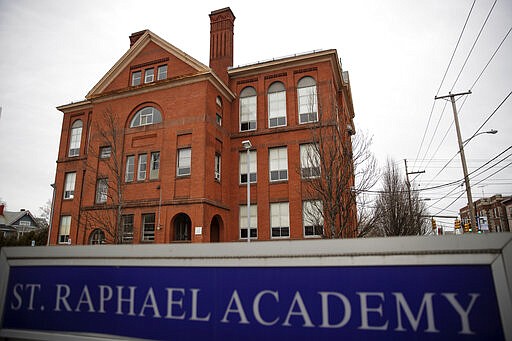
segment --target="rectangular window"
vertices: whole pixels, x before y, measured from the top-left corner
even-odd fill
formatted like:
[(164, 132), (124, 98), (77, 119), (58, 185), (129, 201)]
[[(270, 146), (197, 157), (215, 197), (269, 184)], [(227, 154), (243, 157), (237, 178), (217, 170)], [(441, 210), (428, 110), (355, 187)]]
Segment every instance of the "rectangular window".
[(158, 67), (157, 81), (158, 80), (162, 80), (167, 78), (167, 65), (162, 65)]
[(137, 180), (140, 181), (142, 181), (146, 179), (147, 165), (147, 155), (145, 154), (141, 154), (140, 156), (139, 154), (138, 167)]
[(324, 223), (323, 214), (323, 205), (321, 200), (313, 200), (309, 201), (303, 201), (303, 218), (304, 236), (308, 237), (311, 236), (323, 236), (323, 227)]
[(190, 175), (191, 173), (191, 148), (184, 148), (178, 150), (178, 156), (177, 175), (179, 176), (183, 176)]
[(160, 157), (160, 153), (158, 152), (152, 152), (151, 155), (150, 175), (150, 180), (158, 179), (159, 177)]
[(126, 182), (132, 182), (134, 179), (135, 163), (134, 165), (135, 159), (136, 158), (132, 155), (133, 156), (127, 156), (126, 162), (125, 181)]
[(220, 181), (221, 177), (221, 155), (217, 154), (215, 155), (214, 166), (214, 179), (218, 181)]
[(66, 173), (65, 178), (64, 195), (64, 199), (73, 199), (74, 197), (74, 193), (76, 177), (76, 172), (69, 172), (71, 173)]
[(69, 242), (70, 230), (71, 220), (71, 216), (61, 216), (59, 230), (58, 243), (61, 244), (65, 244)]
[(71, 157), (79, 156), (80, 150), (81, 141), (82, 127), (79, 123), (77, 126), (72, 128), (71, 130), (71, 134), (69, 152), (68, 154), (70, 158)]
[(21, 226), (31, 226), (31, 221), (26, 220), (22, 220), (17, 223)]
[(108, 187), (108, 180), (107, 178), (97, 179), (96, 194), (96, 203), (99, 204), (106, 203), (107, 199)]
[(288, 238), (290, 234), (289, 225), (289, 202), (284, 202), (282, 203), (274, 203), (270, 205), (271, 231), (271, 238)]
[(269, 159), (270, 177), (270, 181), (282, 181), (288, 179), (288, 174), (287, 169), (288, 165), (287, 154), (287, 147), (279, 147), (277, 148), (273, 148), (269, 149)]
[[(257, 155), (256, 150), (251, 150), (249, 155), (250, 160), (249, 171), (250, 183), (256, 183), (257, 179)], [(240, 184), (247, 184), (247, 153), (248, 152), (244, 151), (240, 153), (240, 160), (239, 164), (240, 178)]]
[(257, 96), (249, 96), (251, 97), (240, 98), (240, 131), (247, 131), (256, 129), (256, 104)]
[(151, 213), (147, 214), (143, 214), (142, 217), (142, 241), (154, 241), (155, 231), (155, 215), (154, 213)]
[(273, 127), (286, 126), (286, 91), (280, 91), (278, 92), (268, 93), (268, 109), (269, 123), (269, 127)]
[(132, 86), (136, 86), (141, 84), (141, 71), (136, 71), (132, 73), (132, 79), (131, 84)]
[(318, 121), (317, 108), (317, 97), (316, 86), (309, 86), (309, 87), (298, 88), (299, 119), (299, 123), (305, 123), (314, 122)]
[(303, 179), (312, 178), (316, 178), (320, 176), (320, 160), (319, 156), (318, 145), (314, 144), (304, 144), (300, 146), (301, 168), (301, 175)]
[(222, 126), (222, 116), (220, 114), (216, 113), (216, 123), (220, 126)]
[(133, 229), (134, 215), (123, 215), (122, 218), (122, 229), (123, 227), (122, 236), (122, 243), (125, 244), (133, 243)]
[(145, 76), (144, 83), (150, 83), (154, 81), (154, 69), (152, 68), (150, 68), (145, 70)]
[(110, 158), (111, 154), (111, 146), (105, 146), (100, 148), (100, 157), (101, 159), (105, 159)]
[[(247, 205), (240, 205), (239, 212), (240, 239), (247, 239), (248, 222), (247, 211)], [(257, 205), (250, 204), (250, 235), (251, 239), (257, 239)]]

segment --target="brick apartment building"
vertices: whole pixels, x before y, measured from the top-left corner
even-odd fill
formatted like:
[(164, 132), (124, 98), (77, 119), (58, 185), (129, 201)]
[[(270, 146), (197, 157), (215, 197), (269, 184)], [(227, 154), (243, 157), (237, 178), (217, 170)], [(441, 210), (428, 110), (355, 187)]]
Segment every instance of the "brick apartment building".
[[(476, 214), (480, 221), (482, 221), (482, 226), (479, 226), (479, 230), (483, 232), (506, 232), (510, 231), (510, 226), (507, 211), (507, 203), (512, 197), (502, 196), (501, 194), (497, 194), (490, 197), (484, 197), (477, 200), (474, 203)], [(460, 214), (462, 223), (469, 223), (470, 221), (468, 205), (460, 209)]]
[[(319, 202), (306, 189), (311, 178), (319, 178), (319, 165), (307, 157), (317, 142), (313, 138), (315, 129), (323, 129), (321, 133), (338, 130), (342, 144), (349, 146), (354, 129), (354, 115), (348, 73), (342, 70), (336, 50), (316, 51), (233, 68), (233, 32), (235, 16), (229, 8), (211, 12), (210, 53), (209, 68), (148, 30), (131, 34), (128, 50), (80, 102), (63, 105), (57, 108), (64, 113), (57, 164), (50, 244), (210, 242), (246, 240), (248, 235), (247, 202), (247, 181), (250, 181), (250, 240), (299, 239), (322, 236), (323, 216), (315, 220), (306, 215), (306, 209)], [(351, 205), (344, 223), (343, 237), (354, 236), (356, 224), (355, 205)], [(347, 169), (345, 189), (353, 185), (353, 172)], [(250, 141), (249, 155), (243, 145), (243, 141)], [(247, 155), (250, 171), (247, 177)]]

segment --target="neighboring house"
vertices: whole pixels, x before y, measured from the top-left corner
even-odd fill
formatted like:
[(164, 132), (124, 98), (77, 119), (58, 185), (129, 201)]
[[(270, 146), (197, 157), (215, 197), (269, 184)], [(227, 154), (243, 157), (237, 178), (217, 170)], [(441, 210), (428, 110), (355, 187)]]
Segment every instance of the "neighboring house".
[[(147, 29), (130, 35), (130, 48), (88, 93), (85, 100), (57, 107), (64, 114), (57, 164), (50, 244), (153, 243), (241, 241), (248, 239), (269, 240), (320, 238), (323, 233), (324, 217), (305, 213), (313, 207), (323, 207), (317, 198), (306, 195), (306, 187), (322, 173), (315, 158), (309, 158), (313, 145), (313, 130), (320, 125), (327, 136), (337, 131), (343, 143), (350, 148), (346, 158), (352, 169), (351, 135), (355, 134), (354, 115), (348, 72), (343, 71), (336, 50), (314, 51), (237, 67), (233, 67), (233, 30), (235, 17), (229, 7), (210, 13), (210, 63), (206, 66)], [(355, 204), (342, 211), (348, 212), (343, 237), (354, 237), (356, 225)], [(352, 198), (353, 171), (340, 172), (348, 180), (344, 189)], [(247, 185), (249, 181), (251, 198), (249, 210), (247, 206)]]
[(26, 233), (33, 231), (40, 228), (40, 226), (38, 222), (38, 218), (36, 218), (27, 210), (23, 209), (17, 212), (7, 211), (5, 209), (5, 205), (0, 204), (0, 233), (2, 233), (4, 237), (15, 236), (19, 237)]
[(506, 199), (503, 200), (502, 203), (503, 204), (505, 208), (505, 212), (506, 218), (508, 222), (509, 230), (511, 226), (512, 228), (512, 196), (511, 196)]
[[(477, 218), (480, 223), (479, 230), (483, 232), (506, 232), (510, 231), (510, 213), (511, 215), (510, 207), (507, 210), (507, 205), (510, 205), (511, 197), (503, 197), (501, 194), (497, 194), (490, 197), (486, 197), (478, 199), (474, 203)], [(460, 209), (460, 213), (462, 224), (470, 221), (468, 206), (466, 206)]]

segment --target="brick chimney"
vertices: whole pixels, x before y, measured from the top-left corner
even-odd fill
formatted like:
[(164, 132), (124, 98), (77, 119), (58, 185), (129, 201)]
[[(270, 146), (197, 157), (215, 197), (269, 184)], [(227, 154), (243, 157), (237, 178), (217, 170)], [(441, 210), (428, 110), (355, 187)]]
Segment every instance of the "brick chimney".
[(132, 33), (129, 37), (130, 41), (130, 47), (132, 47), (137, 41), (147, 30), (143, 30), (141, 31), (136, 32)]
[(229, 7), (210, 12), (211, 27), (210, 34), (210, 58), (209, 65), (220, 78), (227, 84), (228, 80), (227, 68), (233, 65), (233, 46), (234, 24), (235, 16)]

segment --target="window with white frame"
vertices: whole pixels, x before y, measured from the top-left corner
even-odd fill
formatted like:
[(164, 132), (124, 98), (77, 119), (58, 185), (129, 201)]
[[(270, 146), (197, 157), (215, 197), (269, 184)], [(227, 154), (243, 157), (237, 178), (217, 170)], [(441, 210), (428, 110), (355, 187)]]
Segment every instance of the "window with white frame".
[(146, 214), (142, 214), (142, 241), (154, 241), (155, 233), (155, 213), (150, 213)]
[(158, 80), (162, 80), (167, 78), (167, 65), (162, 65), (158, 67), (157, 81)]
[(76, 172), (69, 172), (71, 173), (66, 173), (65, 178), (64, 195), (64, 199), (73, 199), (74, 197), (74, 193), (76, 178)]
[(160, 152), (152, 152), (151, 155), (150, 174), (150, 180), (153, 180), (158, 179), (159, 175), (160, 159)]
[(140, 85), (141, 83), (141, 71), (136, 71), (132, 73), (131, 85), (134, 86)]
[(320, 160), (318, 148), (318, 145), (310, 143), (312, 144), (304, 144), (300, 145), (301, 174), (302, 178), (306, 179), (311, 178), (316, 178), (320, 176)]
[(131, 128), (148, 125), (150, 125), (162, 122), (162, 117), (161, 112), (157, 109), (153, 107), (144, 107), (138, 111), (133, 118), (130, 125)]
[(300, 123), (305, 123), (314, 122), (318, 121), (318, 117), (317, 90), (316, 81), (311, 77), (308, 76), (301, 79), (298, 83), (297, 91), (298, 95), (299, 122)]
[(267, 93), (268, 99), (268, 111), (269, 127), (273, 127), (286, 126), (286, 90), (284, 84), (281, 82), (274, 82), (269, 88)]
[(274, 203), (270, 204), (271, 232), (271, 238), (289, 238), (290, 234), (289, 219), (289, 202), (283, 202), (281, 203)]
[(322, 236), (323, 234), (324, 219), (323, 218), (323, 205), (321, 200), (311, 200), (307, 201), (303, 201), (303, 220), (304, 236), (308, 237), (315, 236)]
[(218, 181), (220, 181), (221, 177), (221, 155), (219, 154), (215, 154), (214, 165), (214, 179)]
[(257, 233), (257, 204), (250, 204), (250, 226), (249, 228), (247, 213), (247, 205), (240, 205), (239, 212), (239, 221), (240, 235), (240, 239), (247, 239), (247, 232), (250, 227), (250, 239), (257, 239), (258, 234)]
[[(256, 150), (251, 150), (249, 156), (250, 160), (249, 165), (249, 171), (250, 183), (257, 183), (257, 154)], [(240, 153), (239, 163), (240, 179), (240, 184), (247, 184), (247, 153), (248, 152), (244, 151)]]
[(257, 105), (257, 95), (256, 90), (252, 87), (245, 87), (240, 94), (240, 131), (248, 131), (256, 129)]
[(287, 169), (288, 165), (287, 152), (287, 147), (280, 147), (276, 148), (269, 148), (269, 161), (270, 181), (282, 181), (288, 179), (288, 173)]
[(138, 166), (137, 179), (138, 181), (142, 181), (146, 179), (147, 165), (147, 154), (140, 154), (138, 160)]
[(191, 173), (191, 148), (183, 148), (178, 150), (177, 172), (177, 176), (183, 176), (190, 175)]
[(145, 76), (144, 83), (150, 83), (154, 81), (154, 69), (152, 68), (150, 68), (145, 70)]
[(96, 202), (97, 204), (101, 204), (106, 203), (107, 199), (108, 189), (108, 179), (106, 178), (102, 178), (97, 180), (96, 193)]
[(125, 180), (125, 182), (131, 182), (134, 180), (135, 164), (135, 156), (131, 155), (132, 156), (127, 156), (126, 161)]
[(122, 218), (122, 229), (123, 227), (122, 236), (122, 243), (132, 243), (133, 241), (133, 232), (134, 216), (135, 215), (132, 214), (128, 215), (123, 215)]
[(73, 124), (71, 130), (69, 149), (69, 154), (67, 154), (71, 157), (77, 156), (79, 155), (81, 142), (82, 130), (83, 124), (81, 120), (76, 120)]
[(70, 231), (71, 221), (71, 216), (61, 216), (59, 230), (58, 243), (61, 244), (65, 244), (69, 242)]
[(110, 158), (111, 154), (111, 146), (102, 146), (104, 147), (100, 147), (100, 159), (105, 159)]

